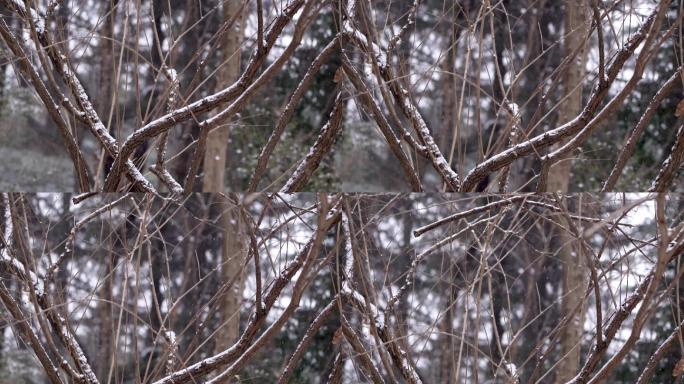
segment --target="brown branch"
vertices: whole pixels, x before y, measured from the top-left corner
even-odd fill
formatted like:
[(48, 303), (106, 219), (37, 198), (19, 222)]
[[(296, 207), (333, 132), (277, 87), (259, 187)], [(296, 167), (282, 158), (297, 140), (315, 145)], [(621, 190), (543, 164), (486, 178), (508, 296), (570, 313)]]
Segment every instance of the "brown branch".
[[(611, 114), (620, 107), (622, 103), (637, 85), (642, 76), (647, 64), (654, 55), (655, 51), (665, 39), (660, 39), (652, 48), (651, 46), (659, 32), (660, 26), (668, 8), (669, 0), (660, 3), (658, 8), (656, 9), (657, 15), (646, 36), (644, 45), (636, 60), (635, 68), (630, 79), (618, 94), (609, 101), (605, 107), (594, 117), (566, 143), (556, 150), (542, 158), (542, 169), (537, 190), (538, 192), (546, 190), (546, 178), (551, 167), (556, 163), (564, 158), (568, 154), (576, 149), (588, 138), (592, 131), (596, 128)], [(671, 27), (670, 32), (675, 31)], [(600, 81), (599, 85), (605, 82)]]
[(28, 79), (33, 86), (36, 92), (45, 106), (54, 123), (56, 124), (64, 143), (73, 163), (77, 178), (79, 189), (83, 192), (90, 191), (90, 184), (88, 170), (85, 161), (75, 138), (61, 114), (45, 85), (40, 78), (37, 71), (27, 58), (26, 51), (20, 42), (12, 33), (4, 20), (0, 19), (0, 34), (14, 55), (17, 59), (18, 66), (24, 77)]
[(684, 160), (684, 122), (680, 122), (680, 126), (677, 131), (675, 143), (673, 145), (669, 155), (662, 165), (656, 178), (653, 182), (649, 192), (666, 192), (669, 188), (681, 165)]
[(332, 147), (342, 128), (342, 120), (345, 110), (346, 96), (346, 92), (338, 92), (333, 109), (326, 124), (322, 127), (319, 135), (306, 156), (299, 164), (290, 178), (282, 188), (280, 192), (291, 193), (301, 191), (307, 184), (311, 176), (318, 167), (324, 156), (330, 153)]
[(31, 260), (30, 250), (23, 243), (24, 239), (28, 239), (28, 229), (22, 225), (18, 225), (21, 221), (18, 213), (9, 199), (5, 199), (10, 206), (9, 215), (5, 215), (12, 224), (15, 239), (14, 246), (19, 255), (15, 254), (10, 247), (10, 241), (0, 234), (0, 242), (11, 255), (7, 256), (4, 252), (0, 253), (0, 265), (4, 266), (5, 270), (13, 274), (25, 284), (34, 302), (46, 317), (52, 330), (58, 337), (69, 353), (82, 377), (81, 382), (87, 384), (99, 384), (90, 364), (69, 326), (61, 315), (57, 313), (56, 308), (51, 302), (43, 280), (23, 261)]
[(335, 356), (335, 358), (333, 362), (333, 366), (329, 375), (327, 383), (330, 384), (342, 384), (342, 377), (345, 359), (343, 352), (338, 352)]
[(450, 191), (458, 191), (460, 188), (460, 180), (458, 175), (451, 167), (441, 152), (434, 139), (431, 132), (421, 114), (413, 102), (409, 99), (408, 92), (397, 80), (391, 69), (390, 65), (386, 63), (387, 57), (375, 44), (368, 42), (367, 37), (357, 31), (348, 31), (359, 48), (366, 53), (367, 57), (376, 64), (379, 69), (381, 77), (388, 86), (391, 93), (395, 101), (405, 116), (409, 119), (419, 139), (425, 146), (427, 150), (427, 154), (435, 170), (440, 176)]
[(277, 384), (286, 384), (289, 380), (304, 354), (311, 343), (314, 337), (323, 324), (339, 305), (338, 299), (342, 299), (344, 297), (338, 295), (333, 298), (333, 300), (319, 312), (307, 329), (303, 337), (293, 353), (287, 361), (286, 365), (281, 374), (278, 380)]
[(350, 344), (356, 355), (355, 356), (359, 358), (362, 369), (374, 384), (384, 384), (384, 381), (380, 373), (370, 357), (370, 353), (364, 346), (359, 335), (357, 333), (349, 324), (347, 320), (341, 317), (341, 328), (348, 343)]
[(588, 101), (580, 115), (561, 126), (538, 135), (491, 157), (475, 167), (465, 176), (461, 188), (461, 192), (470, 192), (490, 173), (500, 169), (516, 160), (559, 142), (580, 132), (593, 118), (601, 103), (608, 94), (609, 89), (627, 60), (631, 57), (635, 50), (645, 39), (659, 13), (659, 7), (645, 20), (639, 29), (620, 50), (607, 70), (607, 81), (596, 85)]
[(508, 197), (503, 196), (503, 199), (484, 205), (478, 206), (469, 210), (459, 212), (436, 221), (432, 223), (416, 229), (413, 232), (414, 236), (418, 237), (427, 232), (441, 226), (458, 220), (465, 217), (483, 212), (503, 206), (511, 204), (517, 201), (526, 199), (533, 195), (525, 194), (527, 195), (520, 195)]
[[(324, 225), (320, 226), (308, 242), (294, 259), (286, 265), (275, 280), (271, 282), (269, 290), (264, 295), (264, 304), (262, 313), (252, 312), (244, 331), (237, 342), (231, 347), (226, 350), (198, 362), (154, 382), (154, 384), (176, 384), (194, 382), (195, 378), (206, 374), (232, 363), (236, 364), (239, 359), (244, 356), (248, 349), (252, 347), (258, 331), (265, 323), (267, 317), (283, 290), (291, 281), (294, 276), (302, 269), (320, 235), (319, 231), (328, 231), (340, 218), (340, 209), (334, 206), (327, 215), (323, 214)], [(245, 364), (246, 360), (240, 360), (239, 365)], [(255, 352), (257, 348), (251, 350), (250, 354)]]
[[(304, 260), (297, 280), (294, 284), (288, 304), (276, 321), (274, 321), (254, 343), (244, 350), (240, 355), (226, 370), (207, 382), (207, 384), (214, 384), (221, 383), (233, 377), (248, 363), (250, 359), (274, 337), (292, 316), (294, 312), (299, 306), (300, 301), (306, 289), (312, 281), (310, 274), (314, 275), (317, 271), (313, 266), (322, 246), (324, 239), (329, 227), (326, 224), (326, 217), (328, 213), (328, 208), (327, 203), (323, 202), (319, 207), (318, 226), (315, 232), (312, 244)], [(324, 196), (321, 200), (325, 200)]]
[(622, 148), (615, 164), (603, 186), (601, 192), (609, 192), (613, 190), (628, 160), (634, 153), (638, 141), (643, 134), (649, 123), (657, 111), (664, 98), (673, 91), (676, 85), (680, 82), (681, 76), (680, 74), (684, 67), (680, 66), (673, 74), (659, 89), (653, 97), (637, 124), (625, 138)]
[(116, 191), (123, 169), (122, 165), (142, 143), (167, 131), (176, 124), (189, 119), (201, 112), (210, 110), (223, 103), (234, 100), (230, 106), (223, 111), (201, 123), (200, 128), (211, 130), (226, 119), (231, 117), (241, 109), (260, 87), (273, 77), (276, 73), (292, 55), (295, 49), (299, 44), (306, 26), (310, 21), (308, 15), (315, 2), (307, 2), (295, 29), (292, 39), (286, 50), (254, 81), (258, 69), (265, 60), (283, 29), (304, 4), (305, 0), (292, 0), (285, 8), (282, 15), (276, 18), (266, 36), (267, 45), (263, 52), (256, 52), (248, 64), (246, 69), (238, 80), (231, 86), (215, 94), (206, 97), (196, 102), (167, 114), (137, 130), (126, 138), (119, 154), (116, 158), (103, 188), (104, 191)]
[(649, 383), (657, 365), (671, 348), (676, 345), (677, 341), (682, 337), (681, 333), (684, 326), (684, 321), (678, 325), (663, 343), (661, 343), (649, 359), (641, 374), (637, 380), (636, 384), (642, 384)]
[[(62, 79), (69, 87), (74, 98), (85, 115), (86, 124), (93, 134), (103, 146), (107, 153), (111, 156), (116, 156), (119, 150), (116, 141), (109, 133), (96, 112), (83, 86), (76, 76), (70, 65), (66, 60), (66, 56), (59, 50), (59, 45), (53, 42), (43, 24), (42, 28), (35, 28), (31, 36), (46, 52), (54, 68), (59, 74)], [(38, 22), (45, 24), (43, 20), (32, 7), (26, 7), (21, 3), (16, 1), (0, 0), (4, 4), (9, 8), (14, 10), (24, 21), (29, 20), (29, 23)], [(135, 186), (148, 192), (156, 192), (154, 188), (145, 178), (132, 161), (130, 160), (122, 164)]]
[(277, 123), (266, 144), (258, 157), (256, 166), (249, 183), (248, 192), (255, 192), (264, 173), (268, 164), (268, 161), (280, 139), (287, 125), (290, 121), (301, 99), (309, 88), (310, 85), (322, 65), (334, 52), (338, 51), (345, 38), (345, 34), (338, 34), (327, 46), (323, 48), (319, 54), (314, 60), (290, 97), (286, 105), (279, 118)]
[(63, 383), (55, 366), (37, 335), (30, 325), (28, 320), (24, 314), (16, 300), (12, 297), (4, 283), (0, 282), (0, 299), (3, 303), (5, 307), (12, 316), (18, 329), (33, 350), (36, 356), (43, 367), (48, 378), (52, 383), (59, 384)]
[(345, 55), (343, 58), (343, 67), (346, 74), (358, 93), (356, 100), (360, 100), (362, 105), (366, 107), (370, 112), (394, 155), (398, 160), (404, 174), (413, 192), (419, 192), (423, 190), (419, 178), (411, 164), (410, 160), (402, 148), (399, 140), (392, 130), (380, 108), (371, 95), (370, 91), (359, 74)]
[(636, 316), (630, 336), (618, 353), (606, 363), (600, 373), (591, 380), (596, 381), (603, 379), (625, 355), (629, 349), (629, 345), (636, 342), (647, 313), (648, 303), (646, 303), (653, 294), (657, 284), (662, 277), (662, 271), (667, 263), (684, 252), (683, 244), (668, 247), (666, 252), (662, 255), (663, 249), (667, 244), (660, 243), (660, 254), (657, 264), (634, 291), (631, 295), (624, 300), (617, 311), (611, 316), (605, 328), (602, 343), (594, 345), (578, 375), (568, 383), (573, 384), (583, 384), (588, 382), (589, 378), (603, 358), (615, 336), (623, 323), (629, 316), (638, 304), (642, 302), (639, 312)]

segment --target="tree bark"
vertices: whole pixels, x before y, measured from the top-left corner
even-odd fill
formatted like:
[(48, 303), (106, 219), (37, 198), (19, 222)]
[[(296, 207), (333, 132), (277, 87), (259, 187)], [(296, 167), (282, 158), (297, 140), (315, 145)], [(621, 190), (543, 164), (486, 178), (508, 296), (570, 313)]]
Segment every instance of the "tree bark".
[[(104, 21), (100, 33), (100, 63), (99, 94), (95, 100), (97, 111), (112, 137), (117, 137), (110, 118), (110, 109), (115, 103), (115, 62), (114, 29), (118, 0), (109, 0), (103, 3), (103, 15)], [(97, 358), (93, 365), (98, 378), (103, 381), (107, 381), (110, 373), (112, 358), (113, 333), (112, 328), (113, 320), (112, 316), (113, 310), (112, 304), (113, 296), (113, 261), (114, 257), (112, 240), (108, 238), (109, 250), (105, 252), (106, 256), (104, 264), (103, 283), (98, 293), (100, 300), (98, 304), (98, 316), (101, 323), (101, 331), (97, 336), (97, 349), (96, 354)], [(105, 153), (104, 170), (108, 172), (114, 161), (113, 157)]]
[[(2, 62), (4, 63), (0, 63), (0, 112), (4, 104), (4, 98), (5, 94), (4, 90), (6, 81), (6, 69), (8, 65), (8, 62)], [(5, 55), (4, 51), (5, 50), (1, 51), (3, 56)]]
[[(587, 272), (583, 261), (579, 257), (580, 252), (573, 252), (575, 241), (567, 228), (555, 227), (558, 255), (563, 265), (563, 298), (561, 302), (561, 318), (567, 320), (564, 327), (560, 329), (559, 346), (559, 362), (556, 372), (556, 383), (565, 383), (574, 377), (580, 368), (580, 345), (585, 308), (582, 304), (587, 277)], [(582, 96), (582, 80), (585, 73), (586, 55), (585, 37), (588, 31), (589, 5), (586, 0), (565, 0), (565, 28), (564, 48), (567, 56), (579, 49), (563, 77), (563, 85), (565, 101), (561, 103), (559, 111), (559, 123), (564, 123), (571, 120), (581, 112)], [(564, 194), (568, 191), (572, 163), (569, 158), (564, 158), (550, 168), (548, 179), (548, 191)], [(564, 227), (568, 224), (565, 217), (560, 217), (560, 225)], [(579, 305), (581, 310), (574, 311)]]
[[(241, 214), (236, 195), (231, 194), (228, 198), (220, 197), (220, 205), (222, 209), (220, 221), (224, 232), (220, 271), (220, 284), (227, 287), (219, 299), (219, 328), (216, 334), (215, 354), (221, 352), (229, 348), (237, 341), (239, 334), (241, 301), (245, 283), (245, 276), (243, 269), (248, 253), (246, 224)], [(230, 382), (229, 377), (221, 383)]]
[[(222, 211), (220, 222), (224, 232), (220, 271), (221, 283), (229, 286), (219, 299), (219, 329), (216, 335), (215, 353), (218, 353), (232, 346), (239, 337), (240, 309), (245, 277), (242, 270), (247, 253), (247, 246), (245, 225), (239, 209), (237, 196), (232, 195), (227, 199), (221, 197), (219, 205)], [(223, 38), (221, 46), (223, 53), (222, 65), (218, 71), (217, 89), (222, 89), (233, 83), (240, 75), (240, 48), (242, 40), (242, 15), (234, 16), (238, 13), (242, 13), (242, 2), (236, 0), (223, 3), (223, 20), (229, 23), (234, 20), (228, 27)], [(225, 187), (226, 156), (229, 132), (229, 125), (225, 124), (209, 134), (203, 164), (204, 171), (202, 192), (223, 192)], [(226, 383), (232, 380), (228, 377), (220, 381)]]
[(97, 361), (93, 364), (98, 378), (102, 381), (107, 382), (110, 374), (110, 368), (116, 368), (111, 366), (114, 341), (113, 326), (114, 328), (113, 309), (114, 272), (115, 254), (113, 249), (114, 243), (110, 237), (107, 241), (110, 249), (105, 252), (106, 257), (104, 262), (103, 281), (102, 285), (98, 293), (100, 301), (98, 304), (98, 316), (100, 323), (101, 329), (98, 334), (97, 351)]
[[(234, 20), (227, 28), (223, 37), (221, 46), (223, 54), (222, 61), (217, 76), (217, 90), (223, 89), (237, 80), (240, 74), (240, 66), (241, 60), (240, 49), (243, 36), (243, 15), (235, 16), (238, 12), (242, 13), (242, 1), (232, 0), (223, 3), (223, 20), (229, 23)], [(204, 174), (202, 192), (224, 192), (225, 171), (227, 166), (226, 157), (229, 133), (229, 122), (226, 122), (208, 135), (203, 164)]]
[[(110, 0), (104, 3), (103, 17), (105, 21), (100, 32), (100, 59), (101, 57), (100, 65), (99, 94), (96, 100), (96, 109), (99, 115), (108, 128), (110, 134), (116, 138), (117, 134), (114, 129), (109, 118), (110, 108), (115, 102), (114, 98), (115, 94), (114, 88), (115, 84), (114, 80), (115, 74), (114, 29), (118, 0)], [(105, 154), (105, 159), (104, 163), (105, 171), (109, 171), (114, 160), (111, 155)]]
[[(441, 116), (443, 120), (442, 133), (439, 142), (439, 147), (445, 150), (448, 150), (450, 134), (460, 133), (456, 125), (461, 123), (457, 119), (458, 101), (457, 92), (461, 91), (458, 85), (458, 80), (455, 75), (456, 71), (458, 53), (457, 51), (459, 40), (462, 30), (457, 23), (458, 21), (453, 8), (449, 13), (448, 27), (442, 32), (449, 35), (448, 44), (444, 57), (441, 63), (442, 71), (442, 105)], [(460, 160), (460, 149), (455, 147), (454, 151), (456, 155), (454, 163), (458, 164)], [(459, 143), (460, 137), (456, 137), (456, 143)], [(466, 86), (462, 83), (461, 86)]]
[(440, 370), (439, 377), (440, 382), (447, 384), (454, 384), (456, 376), (457, 356), (458, 351), (456, 347), (457, 342), (453, 336), (455, 335), (454, 320), (456, 317), (456, 301), (458, 294), (458, 288), (451, 282), (456, 281), (458, 267), (450, 257), (444, 257), (447, 270), (446, 274), (447, 278), (446, 282), (442, 282), (442, 287), (445, 298), (444, 312), (440, 327), (442, 334), (440, 345), (441, 351), (441, 357), (439, 367)]
[[(562, 82), (563, 83), (564, 99), (559, 106), (559, 123), (563, 124), (575, 118), (582, 111), (582, 80), (585, 74), (587, 51), (586, 43), (584, 40), (589, 28), (588, 0), (566, 0), (564, 48), (566, 55), (570, 55), (584, 45), (583, 49), (579, 50), (564, 74)], [(567, 193), (568, 189), (572, 163), (567, 155), (564, 159), (551, 166), (548, 178), (547, 191), (552, 192)], [(564, 142), (553, 147), (554, 150), (564, 144)]]

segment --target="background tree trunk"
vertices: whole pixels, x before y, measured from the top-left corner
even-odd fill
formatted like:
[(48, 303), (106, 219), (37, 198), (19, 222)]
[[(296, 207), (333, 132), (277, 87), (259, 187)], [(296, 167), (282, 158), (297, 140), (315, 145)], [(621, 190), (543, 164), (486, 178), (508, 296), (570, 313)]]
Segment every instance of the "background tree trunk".
[[(579, 257), (579, 252), (573, 252), (575, 241), (568, 230), (555, 226), (556, 249), (563, 267), (563, 298), (561, 304), (561, 318), (567, 318), (567, 324), (560, 330), (559, 343), (559, 352), (560, 360), (556, 377), (556, 383), (565, 383), (577, 374), (580, 366), (580, 345), (584, 315), (584, 306), (574, 313), (575, 308), (582, 302), (587, 272), (583, 262)], [(565, 73), (563, 79), (563, 87), (566, 98), (559, 107), (559, 123), (565, 123), (579, 114), (582, 107), (582, 81), (585, 71), (587, 52), (585, 39), (588, 29), (588, 0), (567, 0), (565, 12), (565, 51), (567, 56), (583, 46)], [(568, 192), (572, 162), (568, 157), (551, 167), (548, 178), (548, 191), (564, 194)], [(567, 227), (568, 223), (561, 216), (560, 224)]]
[[(571, 120), (581, 112), (582, 106), (582, 80), (584, 76), (587, 56), (587, 50), (585, 38), (588, 31), (589, 14), (587, 0), (566, 0), (564, 48), (566, 55), (570, 55), (580, 47), (585, 46), (575, 56), (565, 72), (562, 78), (564, 98), (559, 107), (559, 124), (563, 124)], [(572, 163), (568, 155), (565, 158), (552, 166), (548, 176), (547, 191), (552, 192), (566, 193), (568, 189)], [(554, 147), (554, 150), (563, 144), (563, 142)]]
[[(245, 283), (245, 275), (242, 267), (245, 263), (248, 252), (246, 229), (238, 204), (239, 201), (237, 195), (231, 194), (227, 199), (217, 195), (220, 200), (220, 206), (222, 210), (222, 214), (220, 218), (221, 226), (224, 230), (223, 245), (221, 252), (220, 279), (220, 285), (226, 285), (227, 289), (221, 293), (218, 301), (219, 323), (219, 328), (216, 334), (215, 354), (233, 346), (239, 335), (241, 301)], [(229, 382), (225, 379), (224, 383)]]
[[(111, 106), (115, 104), (115, 69), (114, 36), (114, 29), (118, 0), (108, 0), (103, 5), (103, 14), (104, 22), (100, 34), (100, 56), (101, 60), (100, 65), (99, 93), (97, 99), (95, 100), (98, 114), (107, 127), (110, 133), (113, 137), (117, 137), (117, 132), (113, 129), (113, 125), (109, 118)], [(104, 163), (105, 171), (109, 171), (113, 162), (113, 158), (106, 154)]]
[[(209, 134), (207, 142), (203, 165), (204, 172), (202, 192), (223, 192), (226, 166), (226, 154), (230, 129), (228, 121)], [(223, 37), (221, 46), (223, 54), (221, 65), (217, 73), (217, 90), (223, 89), (233, 83), (239, 77), (241, 57), (240, 51), (241, 47), (243, 30), (242, 25), (243, 14), (241, 14), (228, 26)], [(242, 13), (242, 1), (235, 0), (223, 2), (223, 22), (230, 22), (238, 12)]]
[[(241, 297), (244, 287), (244, 275), (241, 268), (247, 255), (244, 224), (237, 204), (238, 200), (237, 196), (231, 196), (229, 201), (221, 197), (219, 205), (222, 212), (220, 222), (224, 232), (220, 271), (221, 284), (229, 284), (228, 288), (219, 299), (219, 329), (216, 336), (215, 352), (223, 351), (233, 345), (239, 334)], [(238, 78), (240, 70), (240, 48), (242, 40), (242, 15), (235, 17), (238, 12), (242, 13), (242, 1), (229, 1), (223, 3), (223, 20), (229, 23), (234, 20), (228, 27), (223, 37), (221, 46), (223, 55), (217, 79), (217, 89), (221, 89), (231, 84)], [(203, 165), (204, 173), (202, 191), (207, 192), (223, 192), (225, 187), (224, 181), (225, 177), (226, 159), (229, 132), (229, 125), (225, 124), (209, 134)]]
[(97, 358), (94, 363), (97, 376), (101, 381), (108, 382), (109, 378), (112, 361), (113, 341), (114, 337), (113, 304), (114, 275), (115, 271), (114, 266), (115, 260), (115, 254), (113, 250), (114, 243), (110, 237), (107, 241), (110, 248), (105, 254), (105, 257), (102, 286), (99, 292), (99, 319), (101, 323), (101, 330), (98, 334), (97, 354)]

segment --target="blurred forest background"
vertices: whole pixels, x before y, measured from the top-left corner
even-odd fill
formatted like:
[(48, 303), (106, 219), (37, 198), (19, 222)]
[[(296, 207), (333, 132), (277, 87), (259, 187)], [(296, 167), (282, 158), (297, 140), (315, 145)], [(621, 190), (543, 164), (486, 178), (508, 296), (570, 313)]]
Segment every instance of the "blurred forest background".
[[(372, 20), (380, 44), (386, 47), (402, 26), (408, 27), (395, 43), (392, 65), (424, 117), (439, 148), (460, 175), (482, 160), (506, 147), (507, 136), (501, 129), (507, 119), (504, 106), (514, 102), (524, 127), (536, 120), (534, 134), (554, 128), (580, 112), (563, 106), (570, 103), (568, 83), (578, 88), (580, 100), (586, 100), (597, 80), (601, 51), (594, 31), (586, 43), (585, 60), (576, 55), (579, 79), (576, 85), (560, 78), (558, 71), (573, 45), (566, 37), (570, 23), (568, 11), (578, 7), (586, 13), (574, 17), (592, 23), (592, 11), (606, 12), (601, 22), (606, 62), (613, 59), (618, 47), (623, 46), (660, 2), (646, 1), (547, 0), (459, 1), (429, 0), (418, 1), (375, 0), (362, 2), (364, 15), (357, 22)], [(240, 2), (244, 18), (237, 52), (226, 52), (226, 44), (219, 43), (226, 20), (219, 0), (166, 0), (124, 1), (64, 0), (54, 9), (46, 27), (62, 47), (113, 137), (120, 140), (165, 111), (169, 100), (169, 68), (176, 72), (180, 100), (196, 100), (226, 86), (221, 66), (234, 59), (244, 70), (257, 42), (258, 21), (256, 3), (263, 7), (266, 22), (283, 10), (283, 1)], [(74, 172), (57, 130), (25, 79), (17, 75), (13, 57), (5, 45), (0, 45), (0, 190), (77, 191)], [(234, 191), (246, 190), (258, 157), (292, 93), (314, 59), (341, 28), (338, 2), (325, 1), (301, 42), (281, 71), (268, 81), (231, 122), (227, 138), (225, 188)], [(571, 156), (570, 191), (598, 191), (608, 176), (630, 130), (634, 128), (657, 91), (682, 63), (682, 30), (675, 27), (683, 7), (681, 0), (670, 1), (662, 30), (675, 26), (651, 57), (636, 88)], [(391, 152), (373, 120), (357, 104), (346, 102), (344, 129), (304, 190), (403, 191), (409, 188)], [(315, 74), (312, 83), (297, 106), (266, 169), (260, 189), (280, 187), (317, 138), (341, 89), (349, 86), (335, 75), (341, 64), (340, 52), (334, 52)], [(683, 117), (674, 113), (683, 96), (684, 74), (659, 101), (614, 189), (621, 191), (647, 191), (670, 153)], [(173, 156), (168, 162), (169, 171), (181, 181), (200, 133), (194, 121), (184, 121), (168, 139)], [(78, 121), (72, 123), (92, 175), (104, 176), (99, 168), (106, 164), (101, 147)], [(527, 182), (540, 170), (539, 158), (530, 156), (513, 164), (510, 172), (513, 189), (534, 190), (534, 183)], [(415, 168), (426, 189), (439, 190), (440, 180), (424, 159), (417, 158)], [(292, 27), (286, 28), (261, 67), (265, 68), (280, 56), (293, 35)], [(610, 89), (609, 98), (618, 93), (635, 70), (636, 59), (631, 58)], [(154, 142), (140, 147), (135, 159), (153, 165)], [(16, 14), (0, 3), (0, 13), (10, 28), (20, 30)], [(31, 1), (41, 14), (47, 11), (49, 1)], [(547, 107), (540, 116), (534, 116), (543, 97)], [(681, 182), (674, 182), (670, 189), (682, 190)]]

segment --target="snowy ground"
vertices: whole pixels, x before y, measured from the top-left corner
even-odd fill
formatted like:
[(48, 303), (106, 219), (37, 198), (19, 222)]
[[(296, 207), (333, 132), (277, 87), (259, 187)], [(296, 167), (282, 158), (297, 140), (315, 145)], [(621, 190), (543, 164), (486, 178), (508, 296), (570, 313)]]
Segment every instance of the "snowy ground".
[(0, 145), (0, 191), (51, 191), (70, 192), (74, 191), (74, 176), (70, 160), (64, 156), (52, 156), (31, 150), (21, 149)]

